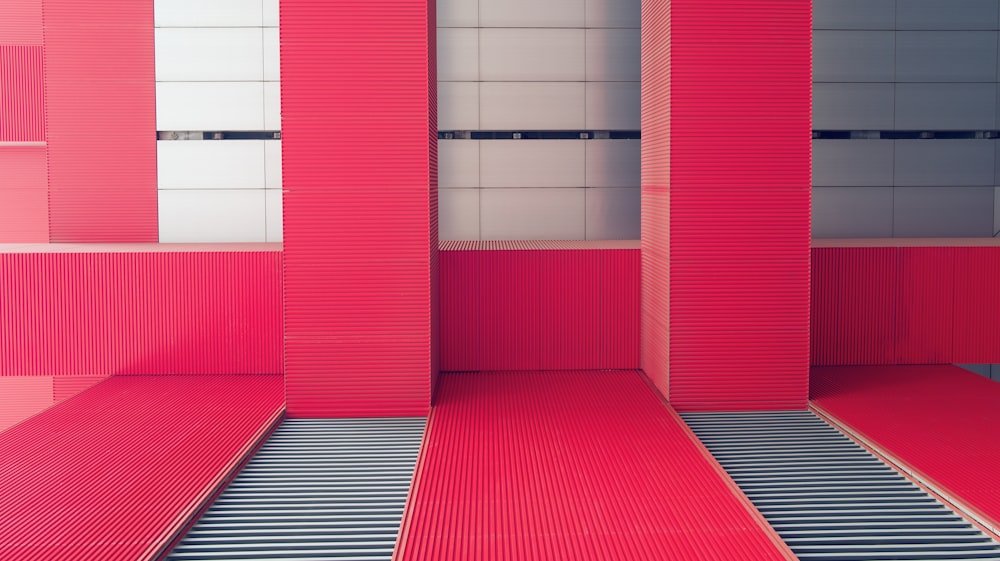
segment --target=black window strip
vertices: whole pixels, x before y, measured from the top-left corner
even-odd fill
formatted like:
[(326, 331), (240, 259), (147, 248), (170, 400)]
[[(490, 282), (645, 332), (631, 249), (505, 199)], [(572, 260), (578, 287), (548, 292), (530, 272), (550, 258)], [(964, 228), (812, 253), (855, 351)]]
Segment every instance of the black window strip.
[(1000, 138), (1000, 130), (945, 130), (941, 131), (933, 130), (813, 130), (812, 139), (881, 139), (885, 140), (908, 139), (991, 139)]
[(270, 131), (157, 131), (157, 140), (264, 140), (281, 139), (281, 131), (275, 130)]
[(474, 131), (461, 131), (449, 130), (438, 132), (438, 139), (465, 139), (480, 140), (513, 139), (538, 140), (538, 139), (555, 140), (581, 139), (585, 140), (596, 139), (641, 139), (641, 133), (637, 130), (551, 130), (489, 131), (478, 130)]

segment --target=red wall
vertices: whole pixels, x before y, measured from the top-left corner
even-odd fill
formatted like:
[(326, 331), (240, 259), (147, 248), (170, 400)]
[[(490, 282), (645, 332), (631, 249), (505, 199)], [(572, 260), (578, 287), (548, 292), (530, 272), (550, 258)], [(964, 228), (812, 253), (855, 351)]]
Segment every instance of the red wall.
[[(668, 399), (679, 410), (804, 408), (807, 400), (808, 370), (811, 106), (811, 3), (780, 0), (672, 0), (644, 7), (643, 58), (644, 196), (643, 227), (647, 266), (644, 273), (645, 324), (656, 329), (645, 336), (648, 344), (659, 346), (644, 351), (651, 377), (663, 391), (664, 377), (661, 353), (667, 329), (669, 333)], [(669, 290), (669, 329), (655, 324), (663, 318), (664, 306), (659, 300)], [(664, 228), (669, 228), (669, 270), (664, 262), (667, 238)]]
[(57, 376), (100, 376), (114, 374), (274, 374), (281, 373), (281, 252), (274, 250), (240, 251), (191, 245), (201, 251), (186, 251), (175, 246), (140, 245), (115, 249), (101, 246), (40, 246), (27, 246), (24, 253), (0, 253), (0, 372), (0, 376), (36, 375)]
[(428, 412), (437, 361), (435, 354), (435, 264), (437, 250), (436, 147), (434, 50), (435, 22), (433, 3), (426, 0), (344, 1), (284, 0), (281, 4), (281, 34), (285, 280), (285, 366), (288, 415), (295, 417), (422, 415)]
[(43, 0), (45, 31), (45, 87), (47, 119), (50, 237), (51, 242), (156, 242), (158, 238), (157, 212), (153, 2), (128, 0), (102, 0), (82, 3), (77, 0)]
[(813, 269), (812, 364), (820, 365), (919, 364), (950, 363), (1000, 363), (1000, 293), (995, 279), (1000, 278), (1000, 245), (984, 247), (825, 247), (813, 249)]
[(640, 253), (633, 242), (444, 242), (440, 253), (441, 301), (441, 369), (447, 371), (625, 369), (637, 369), (639, 359), (639, 301)]

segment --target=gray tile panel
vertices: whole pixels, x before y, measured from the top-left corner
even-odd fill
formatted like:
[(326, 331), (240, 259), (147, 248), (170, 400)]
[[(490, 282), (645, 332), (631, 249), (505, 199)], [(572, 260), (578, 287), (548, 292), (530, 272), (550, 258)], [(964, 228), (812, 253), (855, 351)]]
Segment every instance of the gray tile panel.
[(812, 182), (814, 186), (891, 186), (893, 179), (893, 140), (829, 140), (815, 139), (813, 143), (813, 151)]
[(812, 235), (816, 238), (879, 238), (892, 237), (893, 195), (891, 187), (814, 187), (812, 195)]
[(894, 237), (992, 237), (994, 218), (994, 187), (894, 187), (893, 232)]

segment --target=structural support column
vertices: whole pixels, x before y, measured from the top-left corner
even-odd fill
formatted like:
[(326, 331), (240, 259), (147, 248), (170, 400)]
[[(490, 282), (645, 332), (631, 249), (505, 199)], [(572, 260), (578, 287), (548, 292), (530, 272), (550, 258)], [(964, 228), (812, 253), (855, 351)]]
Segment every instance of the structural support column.
[(283, 0), (281, 4), (281, 47), (284, 213), (285, 364), (287, 413), (294, 417), (426, 415), (437, 368), (437, 229), (435, 23), (433, 0), (339, 0), (335, 2)]
[(805, 408), (808, 390), (809, 248), (810, 237), (811, 3), (807, 0), (644, 0), (642, 53), (643, 209), (643, 368), (679, 411)]

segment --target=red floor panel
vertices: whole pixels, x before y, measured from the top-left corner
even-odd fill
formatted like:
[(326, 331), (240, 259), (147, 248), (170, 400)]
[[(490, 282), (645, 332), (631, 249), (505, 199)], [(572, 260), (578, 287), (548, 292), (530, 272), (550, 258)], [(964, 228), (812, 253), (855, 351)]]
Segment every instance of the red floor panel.
[(960, 500), (996, 527), (1000, 522), (1000, 488), (995, 479), (1000, 470), (1000, 384), (957, 367), (946, 365), (905, 366), (816, 367), (812, 369), (811, 386), (813, 405), (900, 460), (924, 479)]
[(743, 560), (794, 559), (751, 509), (679, 420), (636, 371), (582, 371), (540, 372), (521, 371), (441, 375), (395, 560), (507, 560), (722, 559)]
[(282, 376), (132, 376), (110, 378), (76, 396), (0, 434), (0, 559), (5, 561), (70, 560), (97, 560), (106, 561), (150, 559), (220, 483), (283, 410)]

